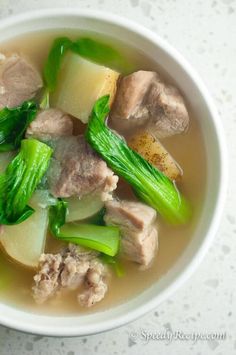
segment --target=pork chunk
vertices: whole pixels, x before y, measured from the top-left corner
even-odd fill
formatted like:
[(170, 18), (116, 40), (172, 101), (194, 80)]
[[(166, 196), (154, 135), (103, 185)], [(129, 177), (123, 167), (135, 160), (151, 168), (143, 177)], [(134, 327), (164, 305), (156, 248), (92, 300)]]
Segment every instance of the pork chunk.
[(34, 277), (34, 285), (32, 288), (33, 292), (33, 296), (36, 302), (40, 304), (45, 302), (49, 298), (55, 295), (56, 291), (60, 288), (60, 282), (59, 280), (62, 268), (62, 256), (59, 254), (42, 254), (39, 261), (39, 269), (38, 273)]
[(27, 129), (26, 134), (27, 137), (32, 137), (43, 140), (58, 137), (64, 136), (68, 136), (72, 135), (73, 129), (73, 124), (72, 120), (69, 115), (66, 114), (60, 110), (53, 108), (43, 110), (39, 112), (34, 120)]
[(89, 263), (88, 261), (80, 260), (70, 255), (68, 255), (64, 260), (62, 273), (61, 274), (61, 286), (64, 287), (68, 288), (72, 290), (76, 289), (83, 284), (84, 278), (89, 268)]
[(60, 276), (61, 286), (69, 289), (74, 290), (81, 286), (85, 281), (85, 277), (90, 267), (91, 262), (98, 256), (98, 252), (89, 250), (85, 250), (85, 249), (74, 244), (69, 244), (67, 248), (61, 252), (63, 259), (63, 266), (62, 271)]
[(188, 128), (189, 122), (189, 117), (183, 98), (179, 92), (178, 89), (173, 86), (165, 84), (156, 72), (146, 71), (140, 70), (122, 78), (120, 81), (111, 114), (111, 118), (116, 127), (118, 122), (127, 121), (127, 127), (133, 128), (132, 127), (140, 125), (147, 125), (154, 136), (161, 138), (184, 132)]
[(114, 200), (106, 202), (106, 214), (104, 218), (107, 225), (115, 225), (119, 227), (121, 232), (121, 249), (126, 258), (140, 264), (144, 267), (148, 267), (153, 259), (157, 249), (158, 239), (157, 229), (154, 223), (156, 219), (156, 214), (155, 210), (140, 202), (126, 201), (118, 201)]
[(54, 150), (54, 158), (50, 167), (48, 179), (51, 193), (56, 197), (67, 197), (76, 196), (81, 197), (88, 194), (97, 193), (101, 193), (101, 199), (104, 201), (108, 200), (112, 198), (111, 192), (117, 187), (118, 177), (108, 168), (106, 164), (90, 147), (86, 142), (83, 136), (73, 136), (59, 139)]
[(106, 269), (104, 265), (96, 260), (94, 260), (94, 261), (90, 263), (90, 266), (86, 275), (86, 278), (85, 283), (86, 283), (84, 291), (78, 295), (78, 299), (79, 303), (83, 306), (90, 307), (92, 306), (103, 299), (108, 289), (107, 283), (105, 281)]
[(4, 56), (6, 55), (0, 53), (0, 109), (4, 107), (14, 107), (20, 105), (24, 101), (33, 98), (37, 92), (43, 85), (42, 79), (39, 73), (30, 62), (17, 54), (13, 54), (9, 56)]
[(108, 289), (107, 283), (108, 281), (108, 269), (97, 259), (98, 253), (91, 251), (86, 251), (73, 244), (69, 244), (68, 248), (61, 251), (61, 253), (55, 254), (43, 254), (40, 259), (38, 272), (34, 277), (34, 285), (32, 288), (34, 298), (37, 303), (41, 304), (51, 298), (57, 293), (64, 289), (71, 290), (78, 290), (78, 301), (82, 306), (89, 307), (103, 299)]
[(72, 258), (77, 259), (85, 261), (90, 261), (96, 258), (99, 254), (100, 253), (94, 250), (87, 249), (81, 246), (76, 245), (71, 243), (69, 243), (67, 248), (66, 248), (61, 252), (64, 259), (65, 257), (65, 259), (69, 256), (74, 257)]
[(149, 114), (148, 110), (145, 106), (145, 98), (147, 93), (150, 89), (157, 74), (153, 72), (143, 71), (139, 71), (131, 74), (120, 79), (114, 103), (113, 103), (111, 115), (112, 120), (128, 120), (132, 124), (138, 125), (142, 125), (147, 122), (149, 118)]

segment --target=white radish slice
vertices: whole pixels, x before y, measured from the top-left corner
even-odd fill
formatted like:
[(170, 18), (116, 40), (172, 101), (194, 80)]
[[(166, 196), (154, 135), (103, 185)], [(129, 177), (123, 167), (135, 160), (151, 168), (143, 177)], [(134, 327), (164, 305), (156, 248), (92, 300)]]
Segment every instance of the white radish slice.
[(80, 199), (77, 197), (73, 197), (65, 199), (63, 200), (66, 200), (68, 204), (68, 214), (66, 218), (66, 222), (70, 222), (82, 220), (91, 217), (100, 211), (104, 205), (104, 202), (102, 202), (100, 196), (94, 195), (88, 195), (86, 196), (85, 196)]
[(97, 64), (85, 59), (74, 53), (68, 53), (64, 58), (63, 63), (58, 80), (58, 84), (55, 92), (51, 95), (50, 100), (52, 106), (57, 107), (66, 112), (79, 119), (84, 123), (87, 123), (92, 109), (95, 102), (101, 96), (109, 94), (110, 96), (110, 104), (112, 103), (116, 90), (116, 85), (119, 73), (107, 67)]
[(47, 232), (48, 216), (48, 209), (39, 207), (38, 201), (40, 192), (35, 192), (35, 193), (30, 202), (29, 205), (35, 209), (34, 214), (25, 221), (18, 225), (6, 226), (3, 227), (3, 231), (0, 235), (0, 242), (5, 251), (13, 260), (26, 266), (31, 268), (37, 267), (39, 258), (44, 251), (46, 239)]

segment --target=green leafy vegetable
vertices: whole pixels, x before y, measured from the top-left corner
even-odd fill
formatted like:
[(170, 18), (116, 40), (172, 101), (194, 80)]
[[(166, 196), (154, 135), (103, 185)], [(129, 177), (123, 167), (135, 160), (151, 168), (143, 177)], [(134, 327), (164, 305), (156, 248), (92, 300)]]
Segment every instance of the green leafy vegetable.
[(120, 53), (116, 50), (110, 46), (101, 42), (86, 37), (82, 37), (72, 43), (71, 50), (76, 53), (85, 58), (102, 65), (108, 66), (112, 68), (123, 68), (127, 70), (130, 69), (130, 65)]
[(34, 139), (27, 139), (21, 141), (21, 148), (19, 153), (11, 162), (6, 169), (5, 173), (0, 175), (0, 224), (18, 224), (30, 217), (34, 210), (29, 206), (27, 204), (40, 180), (47, 170), (48, 165), (52, 151), (50, 147), (43, 143)]
[(60, 228), (64, 225), (66, 221), (67, 207), (67, 202), (61, 199), (58, 199), (57, 203), (53, 206), (50, 207), (49, 214), (49, 228), (51, 232), (55, 237), (60, 238)]
[(190, 217), (190, 207), (171, 180), (160, 171), (153, 166), (137, 153), (128, 147), (124, 140), (109, 129), (105, 123), (105, 120), (109, 112), (109, 96), (103, 96), (95, 103), (86, 132), (86, 139), (95, 151), (99, 153), (113, 171), (124, 178), (133, 188), (136, 195), (142, 200), (155, 209), (168, 221), (174, 224), (179, 224), (187, 222)]
[(37, 104), (33, 101), (26, 101), (20, 106), (13, 108), (8, 108), (6, 107), (0, 110), (0, 152), (8, 151), (13, 150), (19, 147), (24, 134), (27, 127), (34, 119), (36, 115), (37, 111)]
[(112, 265), (113, 268), (115, 272), (118, 277), (123, 277), (125, 275), (125, 271), (123, 266), (119, 260), (118, 261), (117, 257), (114, 257), (107, 255), (104, 254), (100, 256), (100, 258), (104, 263)]
[(62, 60), (65, 54), (70, 47), (72, 43), (70, 39), (66, 37), (62, 37), (55, 39), (49, 53), (47, 60), (45, 64), (43, 73), (45, 82), (47, 87), (49, 91), (50, 92), (54, 91), (57, 83), (57, 78), (61, 65)]
[(44, 110), (49, 109), (50, 105), (49, 98), (49, 90), (46, 88), (43, 93), (39, 106), (40, 106), (40, 109)]
[(121, 54), (110, 46), (99, 41), (84, 37), (79, 38), (73, 42), (73, 41), (66, 37), (60, 37), (55, 39), (51, 48), (46, 62), (44, 68), (44, 80), (46, 85), (49, 92), (53, 92), (55, 90), (57, 83), (58, 74), (60, 70), (63, 58), (66, 52), (70, 50), (85, 58), (95, 62), (99, 64), (106, 65), (112, 68), (122, 68), (124, 71), (131, 70), (130, 65)]
[(71, 223), (65, 224), (66, 215), (67, 211), (67, 203), (62, 200), (58, 200), (57, 205), (51, 206), (49, 214), (49, 227), (52, 234), (57, 238), (66, 242), (69, 242), (93, 249), (104, 253), (105, 254), (113, 256), (117, 254), (119, 247), (120, 238), (119, 235), (119, 230), (117, 227), (113, 227), (99, 226), (87, 224), (79, 224)]
[(91, 217), (95, 217), (99, 211), (103, 208), (104, 204), (104, 203), (101, 199), (100, 195), (93, 194), (89, 194), (84, 196), (81, 198), (76, 197), (78, 196), (74, 196), (64, 199), (67, 203), (68, 212), (66, 218), (66, 222), (74, 222), (81, 221), (86, 219), (90, 219)]
[(103, 207), (98, 213), (93, 216), (89, 218), (89, 223), (93, 224), (98, 225), (104, 226), (105, 225), (104, 218), (106, 211), (107, 210)]

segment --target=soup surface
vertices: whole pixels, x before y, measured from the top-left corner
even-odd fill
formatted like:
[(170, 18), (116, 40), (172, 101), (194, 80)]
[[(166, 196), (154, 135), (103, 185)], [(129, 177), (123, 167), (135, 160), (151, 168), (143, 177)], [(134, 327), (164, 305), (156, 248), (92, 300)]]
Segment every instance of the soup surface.
[[(158, 252), (150, 268), (141, 271), (136, 263), (129, 261), (122, 261), (125, 272), (124, 277), (118, 277), (112, 272), (109, 282), (109, 289), (104, 299), (93, 307), (88, 309), (82, 307), (78, 304), (76, 296), (77, 291), (63, 292), (61, 296), (52, 299), (41, 305), (35, 304), (31, 292), (33, 278), (35, 271), (16, 263), (9, 259), (3, 250), (0, 251), (0, 301), (18, 308), (23, 308), (37, 313), (66, 314), (78, 314), (82, 312), (93, 312), (112, 307), (138, 295), (154, 283), (171, 268), (175, 268), (175, 263), (185, 249), (189, 241), (203, 204), (206, 178), (206, 165), (203, 139), (197, 118), (191, 112), (191, 107), (188, 107), (190, 117), (190, 126), (187, 133), (162, 139), (162, 143), (183, 169), (183, 177), (178, 183), (178, 187), (190, 202), (193, 210), (193, 215), (190, 222), (185, 225), (176, 227), (166, 224), (159, 215), (157, 220), (159, 235), (159, 245)], [(1, 43), (0, 51), (4, 53), (16, 52), (29, 58), (41, 72), (54, 38), (66, 35), (73, 39), (78, 37), (81, 33), (73, 31), (61, 31), (49, 31), (28, 34), (14, 39), (6, 43)], [(178, 87), (178, 83), (168, 76), (158, 64), (149, 58), (143, 53), (107, 37), (101, 37), (103, 42), (110, 43), (126, 57), (130, 65), (129, 71), (148, 70), (159, 72), (166, 82), (173, 83)], [(120, 178), (116, 194), (121, 198), (136, 199), (129, 185)], [(46, 252), (54, 252), (59, 250), (61, 244), (48, 234)], [(85, 126), (76, 120), (76, 133), (84, 133)], [(89, 32), (88, 36), (92, 38), (101, 38), (95, 34)], [(0, 166), (1, 164), (1, 152), (0, 154)], [(186, 102), (188, 106), (188, 101), (185, 97)]]

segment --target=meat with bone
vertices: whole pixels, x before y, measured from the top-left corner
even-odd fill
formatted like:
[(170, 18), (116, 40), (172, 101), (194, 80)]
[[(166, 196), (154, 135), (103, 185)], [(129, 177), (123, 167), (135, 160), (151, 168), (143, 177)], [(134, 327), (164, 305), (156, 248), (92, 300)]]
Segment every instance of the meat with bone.
[(61, 254), (42, 254), (39, 261), (39, 269), (38, 273), (34, 276), (34, 280), (35, 284), (32, 288), (35, 301), (40, 304), (45, 302), (50, 297), (54, 296), (60, 285), (60, 276), (62, 269), (62, 258)]
[(79, 303), (83, 306), (90, 307), (98, 302), (103, 299), (108, 289), (107, 283), (104, 281), (104, 277), (106, 270), (105, 265), (100, 262), (96, 261), (98, 260), (93, 260), (90, 264), (90, 266), (86, 275), (86, 278), (85, 283), (86, 283), (84, 291), (78, 295), (78, 299)]
[(58, 292), (63, 289), (75, 290), (79, 287), (78, 300), (81, 305), (86, 307), (90, 307), (103, 299), (108, 289), (107, 283), (108, 281), (108, 270), (106, 266), (97, 259), (98, 252), (88, 251), (81, 252), (78, 246), (71, 244), (69, 244), (68, 248), (57, 254), (42, 254), (40, 259), (38, 272), (34, 277), (33, 296), (36, 302), (40, 304), (43, 303), (54, 296)]

